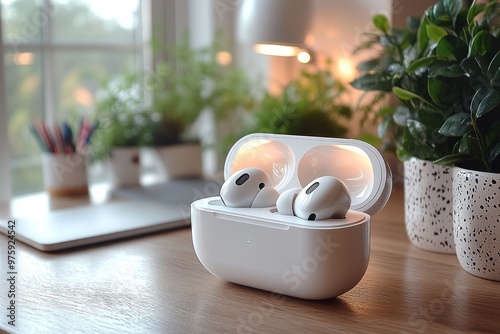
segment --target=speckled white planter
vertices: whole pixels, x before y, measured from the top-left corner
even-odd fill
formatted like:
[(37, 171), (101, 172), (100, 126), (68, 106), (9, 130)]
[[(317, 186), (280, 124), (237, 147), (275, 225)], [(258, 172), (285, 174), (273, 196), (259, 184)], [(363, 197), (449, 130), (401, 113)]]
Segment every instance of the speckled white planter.
[(472, 171), (454, 167), (453, 174), (453, 211), (454, 233), (457, 257), (463, 269), (473, 275), (492, 280), (500, 281), (500, 174)]
[(407, 235), (412, 244), (422, 249), (435, 252), (451, 254), (455, 253), (455, 248), (453, 236), (452, 195), (451, 189), (452, 185), (452, 171), (450, 168), (414, 158), (404, 163), (405, 186), (405, 223)]

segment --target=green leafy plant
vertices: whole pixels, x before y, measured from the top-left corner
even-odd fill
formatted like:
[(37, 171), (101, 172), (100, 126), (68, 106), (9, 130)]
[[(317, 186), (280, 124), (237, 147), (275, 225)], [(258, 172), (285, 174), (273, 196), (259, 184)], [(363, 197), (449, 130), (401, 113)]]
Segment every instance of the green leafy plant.
[(91, 158), (94, 160), (100, 160), (107, 156), (113, 147), (120, 147), (149, 145), (152, 141), (152, 123), (149, 111), (145, 103), (145, 93), (139, 77), (134, 74), (126, 74), (107, 83), (99, 93), (97, 97), (95, 119), (100, 123), (92, 138)]
[(218, 62), (218, 56), (221, 49), (221, 37), (217, 37), (214, 43), (205, 47), (195, 49), (189, 46), (188, 39), (184, 38), (181, 42), (172, 48), (172, 57), (176, 62), (160, 65), (148, 80), (154, 89), (154, 96), (153, 119), (157, 120), (153, 140), (153, 145), (162, 145), (178, 143), (187, 140), (186, 131), (196, 120), (202, 111), (209, 109), (214, 113), (216, 120), (221, 120), (231, 116), (240, 108), (247, 109), (253, 105), (252, 86), (245, 72), (241, 69), (229, 64), (225, 65)]
[(287, 84), (280, 94), (274, 94), (266, 93), (256, 106), (252, 114), (252, 125), (245, 130), (246, 133), (257, 132), (268, 132), (272, 133), (317, 136), (340, 137), (346, 135), (347, 129), (341, 122), (351, 118), (352, 114), (351, 107), (340, 102), (345, 90), (341, 84), (333, 78), (332, 74), (327, 70), (316, 69), (315, 71), (309, 71), (303, 70), (298, 77)]
[(214, 113), (217, 120), (229, 117), (239, 108), (250, 108), (253, 103), (251, 84), (245, 73), (240, 68), (220, 64), (217, 58), (218, 52), (222, 50), (220, 36), (213, 44), (198, 49), (190, 48), (187, 36), (171, 48), (172, 61), (158, 65), (155, 70), (144, 75), (127, 74), (104, 85), (96, 104), (96, 117), (99, 121), (100, 125), (93, 141), (92, 155), (95, 160), (102, 159), (114, 146), (158, 146), (178, 144), (187, 141), (196, 141), (197, 138), (188, 136), (190, 127), (204, 110), (211, 109)]
[(469, 6), (464, 6), (460, 0), (441, 0), (426, 11), (420, 20), (410, 18), (406, 29), (392, 29), (387, 18), (377, 14), (372, 21), (378, 32), (367, 35), (368, 39), (359, 49), (379, 49), (379, 56), (357, 65), (362, 75), (351, 83), (353, 87), (363, 90), (376, 92), (376, 98), (390, 94), (396, 95), (400, 103), (395, 107), (376, 110), (379, 127), (379, 135), (395, 134), (394, 138), (399, 158), (415, 157), (452, 166), (456, 165), (478, 170), (500, 172), (500, 100), (499, 85), (500, 47), (499, 26), (494, 23), (500, 12), (500, 5), (496, 0), (479, 4), (475, 1)]

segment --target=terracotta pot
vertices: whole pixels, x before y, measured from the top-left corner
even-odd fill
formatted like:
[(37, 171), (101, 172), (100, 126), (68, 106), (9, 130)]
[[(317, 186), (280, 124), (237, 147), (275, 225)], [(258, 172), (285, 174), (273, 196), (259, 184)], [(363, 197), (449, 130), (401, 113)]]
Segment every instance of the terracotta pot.
[(422, 249), (435, 252), (451, 254), (455, 253), (455, 249), (453, 233), (452, 192), (451, 193), (452, 181), (452, 172), (451, 168), (434, 164), (428, 161), (413, 158), (404, 162), (405, 188), (405, 224), (408, 237), (412, 244)]
[(453, 169), (453, 214), (454, 234), (457, 256), (463, 269), (473, 275), (492, 280), (500, 281), (500, 174), (474, 171), (457, 168)]

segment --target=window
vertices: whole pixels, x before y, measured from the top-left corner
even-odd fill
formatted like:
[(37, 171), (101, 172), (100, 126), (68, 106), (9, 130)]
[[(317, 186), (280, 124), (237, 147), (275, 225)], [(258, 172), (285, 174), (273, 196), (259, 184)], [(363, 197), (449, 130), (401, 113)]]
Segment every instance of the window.
[[(1, 0), (0, 15), (2, 26), (0, 39), (3, 49), (4, 78), (3, 82), (6, 99), (5, 112), (0, 105), (0, 113), (6, 113), (7, 126), (0, 125), (0, 131), (7, 131), (10, 165), (11, 196), (42, 190), (40, 156), (41, 152), (29, 130), (29, 124), (34, 120), (44, 120), (51, 123), (67, 120), (75, 120), (93, 111), (95, 94), (102, 83), (116, 75), (128, 71), (141, 71), (144, 67), (143, 53), (144, 49), (142, 4), (141, 0)], [(2, 146), (6, 144), (0, 140), (0, 154)]]

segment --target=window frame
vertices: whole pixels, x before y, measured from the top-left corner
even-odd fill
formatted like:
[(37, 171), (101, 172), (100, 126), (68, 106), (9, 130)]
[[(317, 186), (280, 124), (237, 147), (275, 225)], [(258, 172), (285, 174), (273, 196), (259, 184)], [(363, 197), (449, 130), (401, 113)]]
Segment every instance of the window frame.
[[(11, 189), (10, 178), (10, 154), (8, 146), (7, 110), (6, 96), (5, 91), (5, 73), (3, 59), (1, 59), (0, 68), (0, 204), (10, 198)], [(1, 18), (0, 20), (0, 55), (4, 55), (3, 40), (3, 24)], [(0, 8), (0, 18), (2, 13)]]
[[(162, 20), (161, 15), (166, 16), (166, 12), (159, 9), (165, 1), (159, 0), (139, 0), (138, 9), (139, 19), (136, 31), (137, 36), (130, 42), (123, 42), (63, 41), (54, 40), (53, 31), (54, 18), (51, 14), (53, 4), (52, 0), (43, 0), (40, 9), (46, 17), (46, 23), (40, 25), (42, 40), (27, 41), (19, 40), (5, 40), (3, 33), (3, 24), (0, 20), (0, 55), (5, 56), (5, 52), (9, 49), (13, 49), (16, 53), (29, 52), (40, 52), (43, 56), (42, 70), (43, 74), (43, 84), (42, 88), (44, 121), (48, 123), (55, 123), (57, 111), (53, 108), (56, 96), (54, 90), (55, 71), (54, 60), (57, 54), (62, 51), (79, 51), (77, 50), (112, 52), (121, 51), (134, 51), (137, 55), (136, 67), (144, 72), (150, 70), (153, 62), (151, 53), (148, 46), (153, 30), (152, 16), (155, 12), (158, 20)], [(10, 199), (12, 194), (12, 180), (11, 175), (13, 166), (10, 154), (8, 132), (8, 114), (6, 98), (6, 75), (4, 60), (2, 56), (0, 67), (0, 169), (0, 203)], [(0, 5), (0, 19), (2, 15), (2, 10)]]
[[(192, 0), (140, 0), (139, 8), (142, 21), (140, 23), (137, 30), (142, 36), (142, 56), (136, 59), (142, 59), (142, 68), (145, 73), (153, 70), (157, 64), (169, 60), (166, 50), (162, 50), (153, 54), (147, 43), (154, 39), (165, 41), (165, 45), (173, 45), (181, 39), (184, 33), (189, 27), (189, 8), (197, 4)], [(5, 65), (1, 58), (0, 69), (0, 204), (8, 201), (12, 198), (11, 169), (10, 153), (8, 139), (8, 124), (6, 96)], [(53, 80), (53, 73), (47, 73), (44, 85), (44, 111), (52, 110), (54, 96), (50, 89), (50, 80)], [(44, 41), (35, 41), (28, 43), (19, 43), (14, 46), (20, 51), (35, 46), (42, 50), (51, 46)], [(58, 48), (70, 48), (74, 50), (89, 45), (101, 50), (102, 43), (86, 43), (61, 43)], [(2, 8), (0, 5), (0, 55), (5, 55), (4, 41), (2, 28), (3, 24), (1, 20), (2, 14)], [(122, 46), (115, 44), (105, 43), (110, 51), (123, 50)], [(50, 13), (50, 0), (43, 0), (45, 13)], [(49, 114), (45, 113), (45, 120), (49, 122), (56, 117), (54, 113)], [(44, 61), (48, 63), (52, 69), (53, 55), (45, 57)], [(49, 32), (53, 30), (49, 25), (51, 21), (46, 26)]]

